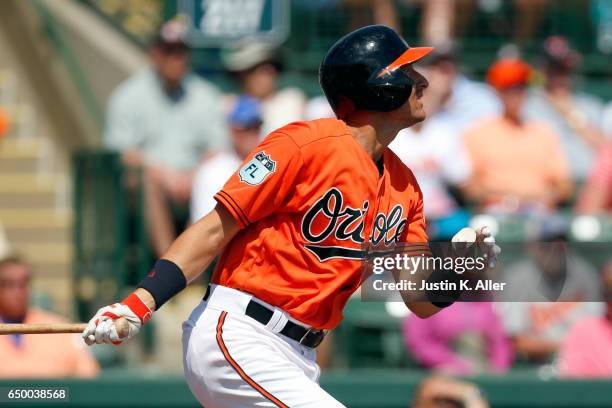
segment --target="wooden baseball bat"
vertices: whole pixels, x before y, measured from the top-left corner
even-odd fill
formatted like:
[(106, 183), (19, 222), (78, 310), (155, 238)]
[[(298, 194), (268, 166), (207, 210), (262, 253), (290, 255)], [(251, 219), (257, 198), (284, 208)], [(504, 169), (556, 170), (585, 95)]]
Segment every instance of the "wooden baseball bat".
[[(0, 335), (23, 334), (50, 334), (73, 333), (82, 333), (88, 325), (85, 323), (73, 323), (71, 324), (0, 324)], [(128, 321), (122, 318), (116, 321), (115, 324), (119, 337), (125, 337), (128, 333)]]

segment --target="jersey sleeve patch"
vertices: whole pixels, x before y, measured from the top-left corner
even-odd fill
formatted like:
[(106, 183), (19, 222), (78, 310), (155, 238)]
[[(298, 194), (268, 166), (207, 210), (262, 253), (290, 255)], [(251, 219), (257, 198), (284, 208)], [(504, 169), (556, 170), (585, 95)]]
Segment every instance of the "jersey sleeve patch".
[(215, 195), (215, 199), (229, 210), (243, 228), (264, 218), (276, 211), (290, 198), (303, 164), (301, 151), (292, 139), (284, 134), (276, 132), (271, 134), (264, 139), (257, 148), (253, 150), (226, 182), (220, 192)]
[(266, 178), (276, 170), (276, 162), (272, 160), (271, 156), (265, 153), (265, 151), (259, 152), (239, 170), (239, 175), (240, 181), (249, 185), (254, 186), (261, 184)]

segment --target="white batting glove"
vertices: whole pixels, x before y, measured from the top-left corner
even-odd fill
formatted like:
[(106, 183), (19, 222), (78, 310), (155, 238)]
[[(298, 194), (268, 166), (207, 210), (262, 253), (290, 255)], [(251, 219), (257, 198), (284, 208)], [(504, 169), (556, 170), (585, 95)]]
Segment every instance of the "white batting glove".
[(488, 250), (483, 256), (488, 262), (488, 267), (492, 269), (497, 264), (498, 257), (501, 253), (501, 248), (496, 243), (495, 238), (492, 234), (489, 227), (485, 226), (477, 230), (467, 227), (462, 229), (452, 237), (453, 248), (461, 256), (465, 255), (468, 251), (472, 244), (481, 242), (487, 244)]
[(477, 235), (477, 241), (482, 242), (488, 244), (489, 250), (484, 256), (488, 261), (490, 269), (494, 268), (498, 260), (498, 258), (501, 253), (501, 248), (496, 243), (495, 237), (493, 235), (488, 226), (483, 226), (476, 231)]
[[(140, 298), (137, 294), (133, 293), (122, 302), (101, 308), (89, 322), (87, 328), (83, 331), (82, 336), (87, 345), (100, 344), (111, 344), (118, 345), (127, 340), (137, 335), (143, 325), (151, 318), (152, 312)], [(118, 333), (116, 323), (118, 319), (124, 319), (128, 327)]]

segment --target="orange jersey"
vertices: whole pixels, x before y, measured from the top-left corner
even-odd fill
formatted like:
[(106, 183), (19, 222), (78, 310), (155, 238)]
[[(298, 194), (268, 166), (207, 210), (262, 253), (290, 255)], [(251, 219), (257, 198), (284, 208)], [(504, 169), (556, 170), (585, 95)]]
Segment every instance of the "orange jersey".
[(292, 123), (272, 133), (261, 142), (215, 196), (216, 200), (234, 216), (242, 229), (223, 250), (213, 277), (213, 283), (247, 292), (288, 312), (292, 317), (316, 328), (334, 329), (342, 319), (342, 311), (349, 297), (361, 283), (361, 263), (364, 243), (427, 242), (421, 192), (411, 171), (388, 149), (384, 151), (382, 176), (373, 160), (354, 138), (345, 122), (335, 119), (322, 119), (312, 121)]

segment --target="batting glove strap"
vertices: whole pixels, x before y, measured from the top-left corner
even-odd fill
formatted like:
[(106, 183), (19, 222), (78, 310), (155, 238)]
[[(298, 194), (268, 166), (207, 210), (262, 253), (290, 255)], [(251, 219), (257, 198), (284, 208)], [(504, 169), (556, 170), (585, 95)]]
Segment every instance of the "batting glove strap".
[[(121, 303), (117, 303), (112, 305), (101, 308), (89, 322), (82, 335), (86, 344), (90, 345), (95, 344), (113, 344), (118, 345), (122, 342), (135, 336), (139, 333), (143, 321), (128, 305)], [(116, 330), (115, 321), (122, 318), (126, 320), (128, 324), (128, 333), (120, 337)]]
[(137, 294), (133, 292), (125, 299), (120, 303), (126, 306), (139, 318), (141, 323), (144, 324), (151, 319), (152, 315), (152, 311), (142, 300)]

